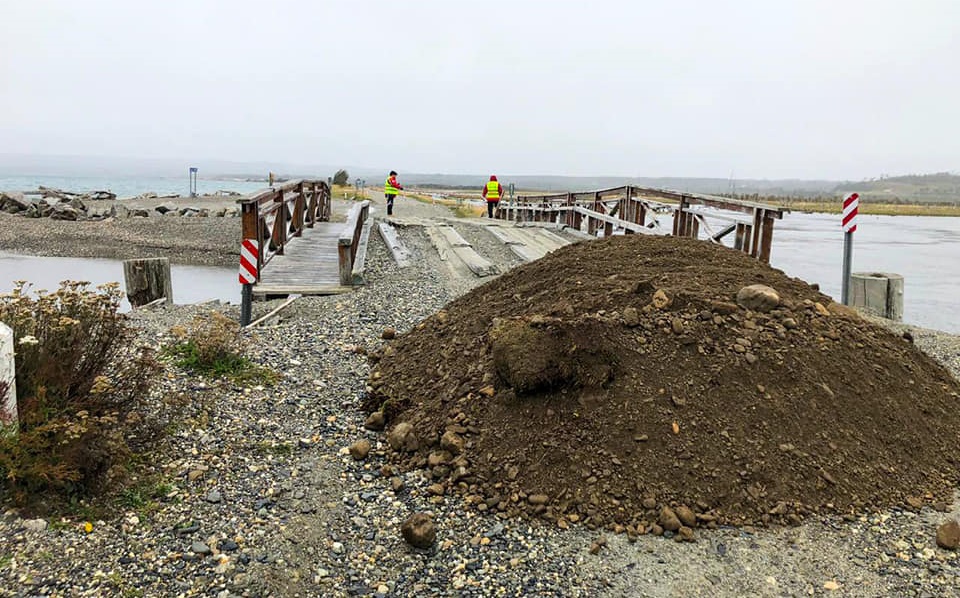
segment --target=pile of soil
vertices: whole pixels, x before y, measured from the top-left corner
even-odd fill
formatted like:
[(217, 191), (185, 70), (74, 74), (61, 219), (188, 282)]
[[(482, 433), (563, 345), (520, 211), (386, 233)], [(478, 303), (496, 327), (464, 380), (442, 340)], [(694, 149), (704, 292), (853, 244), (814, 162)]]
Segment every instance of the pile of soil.
[[(634, 235), (575, 244), (512, 271), (458, 299), (373, 356), (377, 363), (370, 377), (365, 407), (386, 414), (392, 458), (401, 467), (427, 467), (437, 483), (431, 493), (461, 492), (478, 509), (545, 518), (565, 527), (572, 522), (636, 533), (676, 530), (687, 536), (694, 525), (796, 523), (812, 513), (849, 513), (949, 499), (960, 474), (960, 386), (944, 369), (904, 339), (866, 321), (805, 283), (733, 250), (689, 239)], [(736, 303), (741, 288), (758, 283), (776, 289), (780, 301), (749, 310)]]

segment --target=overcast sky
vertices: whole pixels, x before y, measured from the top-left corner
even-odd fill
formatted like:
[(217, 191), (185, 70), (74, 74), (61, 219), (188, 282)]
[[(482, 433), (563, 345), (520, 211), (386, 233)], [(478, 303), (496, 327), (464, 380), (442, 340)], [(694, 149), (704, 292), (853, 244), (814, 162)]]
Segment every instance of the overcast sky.
[(960, 169), (960, 3), (956, 0), (731, 0), (723, 1), (345, 0), (281, 1), (0, 0), (0, 151), (9, 152), (359, 165), (420, 172), (779, 178), (859, 178), (879, 175)]

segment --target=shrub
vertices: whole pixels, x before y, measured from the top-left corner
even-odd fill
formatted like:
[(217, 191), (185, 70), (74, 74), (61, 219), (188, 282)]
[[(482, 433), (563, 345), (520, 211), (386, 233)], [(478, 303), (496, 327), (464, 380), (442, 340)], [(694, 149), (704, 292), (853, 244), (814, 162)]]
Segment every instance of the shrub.
[(335, 174), (333, 178), (333, 184), (338, 185), (349, 185), (349, 176), (348, 172), (344, 169), (339, 169)]
[(187, 327), (174, 327), (170, 332), (179, 341), (166, 350), (175, 357), (177, 365), (198, 374), (213, 376), (226, 376), (239, 381), (250, 381), (257, 380), (269, 383), (276, 382), (277, 374), (253, 363), (243, 355), (246, 343), (240, 333), (240, 327), (237, 322), (218, 312), (214, 311), (195, 317)]
[(91, 289), (87, 283), (64, 282), (56, 292), (27, 293), (27, 284), (19, 281), (13, 292), (0, 296), (0, 319), (14, 330), (18, 421), (17, 434), (0, 436), (0, 484), (7, 484), (21, 499), (30, 493), (52, 491), (69, 498), (100, 487), (112, 465), (122, 464), (138, 444), (153, 438), (153, 432), (137, 412), (144, 407), (158, 366), (150, 350), (133, 348), (134, 333), (118, 310), (122, 295), (116, 283)]

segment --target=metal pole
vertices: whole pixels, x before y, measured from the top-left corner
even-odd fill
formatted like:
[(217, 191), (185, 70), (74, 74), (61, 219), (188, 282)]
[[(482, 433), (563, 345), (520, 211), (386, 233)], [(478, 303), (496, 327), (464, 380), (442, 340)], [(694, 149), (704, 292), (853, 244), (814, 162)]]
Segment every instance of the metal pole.
[(241, 307), (240, 326), (246, 326), (251, 322), (252, 312), (252, 284), (242, 284), (242, 300)]
[(849, 290), (851, 274), (851, 270), (853, 243), (853, 232), (844, 232), (843, 258), (842, 291), (841, 303), (844, 305), (849, 305)]

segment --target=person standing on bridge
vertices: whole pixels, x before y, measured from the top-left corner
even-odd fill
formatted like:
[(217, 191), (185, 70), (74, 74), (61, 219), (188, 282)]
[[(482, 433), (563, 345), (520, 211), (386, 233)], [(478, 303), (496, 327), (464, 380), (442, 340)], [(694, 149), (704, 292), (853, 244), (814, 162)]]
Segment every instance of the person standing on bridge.
[(388, 216), (392, 215), (394, 202), (400, 190), (404, 190), (397, 180), (397, 171), (390, 171), (389, 176), (386, 180), (385, 185), (385, 194)]
[(503, 187), (498, 181), (496, 175), (491, 175), (490, 179), (483, 189), (482, 192), (482, 196), (486, 199), (488, 216), (489, 218), (493, 218), (494, 213), (504, 193)]

